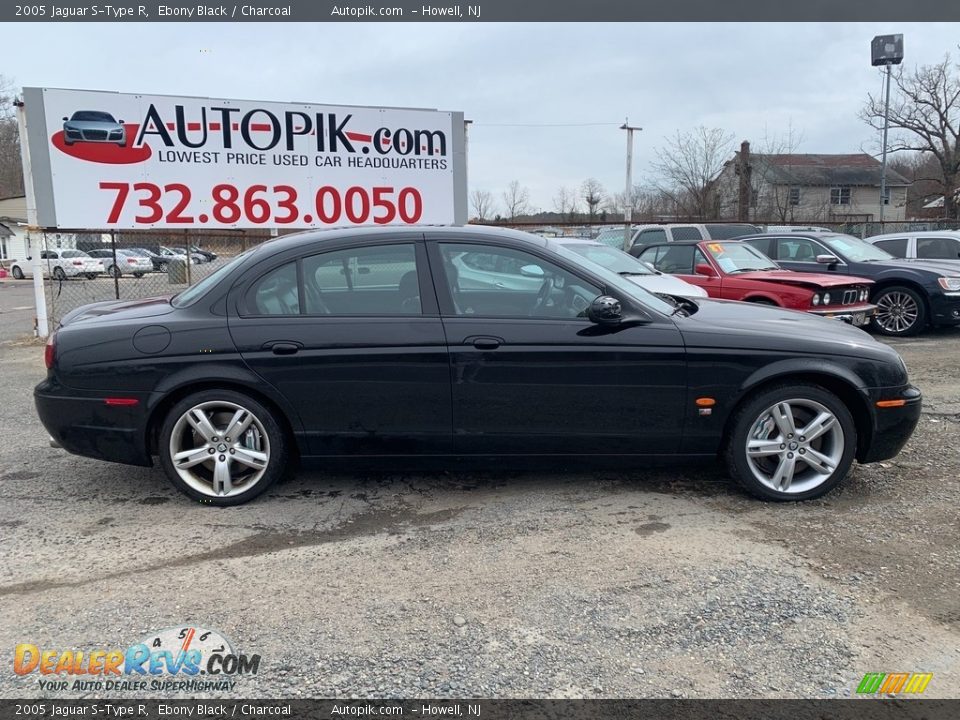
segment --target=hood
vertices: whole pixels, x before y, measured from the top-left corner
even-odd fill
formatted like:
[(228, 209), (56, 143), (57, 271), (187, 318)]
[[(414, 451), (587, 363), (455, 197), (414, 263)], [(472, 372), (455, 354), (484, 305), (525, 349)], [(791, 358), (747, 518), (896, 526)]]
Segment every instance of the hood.
[(738, 279), (746, 279), (754, 281), (765, 281), (783, 284), (826, 288), (856, 284), (871, 285), (873, 281), (865, 278), (848, 275), (843, 275), (797, 272), (786, 270), (765, 270), (736, 273), (727, 277), (731, 280)]
[(72, 311), (63, 317), (61, 321), (61, 326), (82, 322), (108, 322), (113, 323), (123, 320), (159, 316), (172, 312), (173, 308), (170, 302), (172, 295), (142, 299), (100, 302), (83, 306)]
[(624, 278), (652, 293), (659, 294), (678, 295), (684, 297), (707, 297), (706, 291), (697, 286), (670, 275), (656, 274), (652, 275), (628, 275)]
[(899, 363), (896, 351), (875, 339), (864, 331), (838, 320), (824, 318), (808, 313), (749, 303), (719, 300), (697, 300), (699, 310), (688, 317), (675, 317), (678, 326), (688, 347), (716, 347), (757, 351), (776, 349), (805, 353), (828, 354), (865, 357)]
[(953, 276), (954, 277), (960, 276), (960, 258), (956, 261), (952, 260), (930, 259), (895, 259), (878, 261), (870, 264), (882, 267), (900, 268), (907, 267), (917, 270), (923, 270), (935, 273), (939, 275)]

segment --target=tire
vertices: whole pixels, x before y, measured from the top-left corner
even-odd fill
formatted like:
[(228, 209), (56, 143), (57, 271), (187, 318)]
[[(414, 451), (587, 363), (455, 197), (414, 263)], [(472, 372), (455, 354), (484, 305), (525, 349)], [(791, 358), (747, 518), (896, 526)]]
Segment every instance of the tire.
[[(730, 475), (749, 493), (764, 500), (781, 501), (798, 501), (820, 497), (831, 491), (849, 474), (857, 448), (857, 431), (851, 412), (837, 396), (820, 386), (804, 383), (790, 383), (769, 388), (751, 398), (731, 417), (724, 456)], [(797, 431), (810, 430), (815, 418), (827, 423), (812, 439)], [(748, 442), (754, 445), (755, 453), (748, 456)], [(813, 460), (822, 466), (817, 470), (807, 460)], [(782, 420), (778, 421), (775, 414), (779, 409)], [(783, 412), (785, 405), (791, 412)]]
[(93, 280), (97, 278), (98, 273), (85, 273), (84, 276), (89, 280)]
[(19, 266), (13, 266), (11, 272), (15, 280), (23, 280), (25, 276), (22, 270)]
[(111, 266), (106, 272), (107, 276), (119, 278), (122, 277), (122, 272), (119, 267), (115, 265), (111, 265)]
[(132, 274), (134, 275), (133, 276), (138, 279), (142, 278), (144, 276), (144, 272), (136, 272)]
[(876, 294), (872, 301), (877, 305), (877, 311), (873, 318), (872, 323), (879, 333), (886, 336), (905, 337), (914, 335), (922, 331), (927, 326), (927, 315), (925, 303), (921, 295), (911, 288), (903, 286), (892, 286), (883, 289)]
[(749, 298), (745, 301), (756, 305), (760, 305), (772, 307), (779, 307), (776, 303), (768, 299), (764, 298)]
[(158, 271), (161, 272), (167, 272), (168, 268), (168, 262), (162, 262), (158, 264)]
[(52, 272), (53, 278), (59, 281), (62, 281), (66, 279), (66, 274), (64, 270), (60, 267), (55, 267)]
[[(289, 440), (272, 411), (254, 399), (232, 390), (207, 390), (192, 395), (177, 403), (168, 413), (161, 428), (158, 448), (161, 464), (174, 486), (188, 496), (203, 503), (220, 506), (231, 506), (243, 504), (262, 494), (282, 476), (291, 458)], [(222, 434), (240, 411), (245, 411), (248, 416), (240, 415), (240, 422), (250, 421), (240, 438), (231, 438), (228, 443)], [(189, 451), (200, 451), (192, 456), (181, 455)], [(206, 423), (208, 436), (200, 434)], [(181, 454), (179, 468), (174, 458)], [(202, 422), (200, 412), (208, 423)], [(217, 442), (205, 439), (215, 437)]]

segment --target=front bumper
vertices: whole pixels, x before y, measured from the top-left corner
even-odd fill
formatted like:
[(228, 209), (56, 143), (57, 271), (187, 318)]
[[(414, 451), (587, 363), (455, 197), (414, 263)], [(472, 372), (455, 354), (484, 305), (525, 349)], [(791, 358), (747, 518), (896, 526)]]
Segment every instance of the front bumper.
[[(875, 388), (866, 391), (871, 410), (872, 425), (870, 437), (867, 442), (861, 442), (857, 457), (858, 461), (863, 464), (890, 459), (899, 453), (912, 435), (920, 419), (922, 406), (922, 393), (911, 384), (897, 388)], [(881, 407), (877, 403), (901, 402), (905, 402), (893, 406)]]
[(943, 292), (938, 294), (931, 296), (931, 306), (932, 316), (931, 320), (934, 325), (938, 325), (947, 326), (960, 324), (960, 293), (950, 292)]
[(104, 401), (110, 393), (82, 391), (64, 387), (51, 377), (38, 384), (34, 391), (35, 406), (42, 423), (50, 435), (51, 445), (56, 444), (72, 454), (113, 462), (150, 467), (152, 463), (146, 444), (146, 411), (149, 395), (145, 393), (140, 394), (122, 393), (127, 397), (137, 397), (139, 403), (134, 406), (110, 406)]
[(876, 312), (877, 306), (869, 303), (863, 303), (858, 305), (844, 306), (837, 308), (813, 308), (808, 311), (812, 314), (831, 319), (837, 319), (859, 327), (867, 325)]

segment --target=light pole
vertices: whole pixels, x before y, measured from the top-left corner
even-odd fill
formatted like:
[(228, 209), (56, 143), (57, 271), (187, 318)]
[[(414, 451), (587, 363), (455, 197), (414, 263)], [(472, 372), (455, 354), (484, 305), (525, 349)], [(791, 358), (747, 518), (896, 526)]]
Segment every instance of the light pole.
[(889, 124), (889, 109), (891, 70), (892, 65), (901, 63), (903, 59), (903, 38), (902, 34), (874, 37), (871, 46), (872, 66), (885, 66), (886, 70), (885, 85), (885, 98), (884, 121), (882, 141), (882, 156), (880, 186), (879, 217), (882, 233), (882, 224), (884, 220), (885, 203), (887, 194), (886, 176), (887, 160), (887, 144)]
[(643, 128), (629, 125), (629, 119), (625, 117), (625, 123), (619, 128), (627, 131), (626, 172), (625, 192), (624, 201), (625, 206), (624, 213), (625, 224), (624, 235), (623, 248), (626, 252), (630, 250), (632, 215), (632, 168), (633, 146), (633, 135), (634, 131), (639, 131)]

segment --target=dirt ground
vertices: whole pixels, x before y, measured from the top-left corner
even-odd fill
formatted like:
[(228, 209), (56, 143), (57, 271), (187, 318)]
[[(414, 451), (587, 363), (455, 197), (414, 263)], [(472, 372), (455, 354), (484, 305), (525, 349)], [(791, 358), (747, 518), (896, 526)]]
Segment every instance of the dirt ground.
[[(647, 471), (300, 475), (244, 508), (219, 509), (197, 505), (174, 491), (160, 471), (99, 463), (52, 449), (33, 409), (31, 389), (43, 374), (41, 347), (0, 333), (3, 384), (0, 456), (0, 649), (10, 664), (17, 642), (64, 649), (124, 648), (156, 630), (189, 625), (220, 630), (239, 650), (263, 656), (258, 674), (239, 677), (228, 695), (251, 697), (845, 697), (866, 672), (934, 672), (927, 697), (960, 697), (960, 331), (951, 329), (896, 343), (927, 402), (920, 426), (904, 452), (893, 461), (858, 468), (839, 489), (822, 500), (798, 504), (764, 504), (743, 495), (714, 467), (687, 467)], [(19, 678), (8, 672), (0, 686), (0, 697), (44, 696), (35, 674)]]

